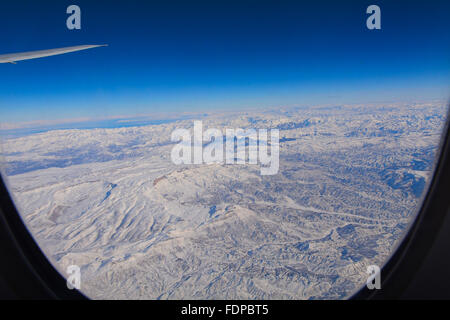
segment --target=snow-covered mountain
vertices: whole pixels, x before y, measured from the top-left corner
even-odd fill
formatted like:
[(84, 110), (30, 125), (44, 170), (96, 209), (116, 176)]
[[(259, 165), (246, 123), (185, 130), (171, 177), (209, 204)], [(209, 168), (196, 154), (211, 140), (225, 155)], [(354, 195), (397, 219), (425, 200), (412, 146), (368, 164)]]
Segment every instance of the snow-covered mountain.
[(277, 175), (261, 177), (258, 165), (174, 165), (170, 159), (172, 130), (179, 128), (192, 128), (193, 120), (186, 120), (148, 126), (108, 129), (56, 130), (3, 140), (4, 172), (24, 220), (45, 252), (63, 272), (69, 264), (80, 265), (82, 274), (82, 291), (92, 298), (189, 299), (296, 299), (345, 298), (366, 283), (366, 266), (384, 263), (413, 218), (430, 176), (446, 111), (444, 104), (422, 103), (295, 108), (202, 115), (204, 128), (276, 128), (280, 130), (280, 168)]

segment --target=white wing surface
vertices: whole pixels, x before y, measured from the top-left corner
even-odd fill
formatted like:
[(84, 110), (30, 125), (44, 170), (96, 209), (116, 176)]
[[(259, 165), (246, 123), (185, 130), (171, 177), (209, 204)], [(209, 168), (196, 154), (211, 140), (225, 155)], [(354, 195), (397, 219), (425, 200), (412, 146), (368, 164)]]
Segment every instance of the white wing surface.
[(106, 46), (108, 45), (82, 45), (78, 46), (74, 46), (54, 49), (34, 51), (18, 53), (0, 55), (0, 63), (12, 63), (14, 64), (18, 61), (46, 57), (50, 56), (63, 54), (72, 52), (84, 50), (99, 47)]

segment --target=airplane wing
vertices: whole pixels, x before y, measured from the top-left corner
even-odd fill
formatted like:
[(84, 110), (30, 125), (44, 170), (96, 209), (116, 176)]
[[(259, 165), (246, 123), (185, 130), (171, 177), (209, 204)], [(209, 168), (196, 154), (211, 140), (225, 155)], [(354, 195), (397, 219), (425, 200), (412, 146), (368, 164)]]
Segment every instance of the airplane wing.
[(79, 46), (74, 46), (54, 49), (25, 52), (0, 55), (0, 63), (11, 63), (15, 64), (18, 61), (45, 57), (50, 56), (63, 54), (78, 51), (99, 47), (106, 46), (108, 45), (81, 45)]

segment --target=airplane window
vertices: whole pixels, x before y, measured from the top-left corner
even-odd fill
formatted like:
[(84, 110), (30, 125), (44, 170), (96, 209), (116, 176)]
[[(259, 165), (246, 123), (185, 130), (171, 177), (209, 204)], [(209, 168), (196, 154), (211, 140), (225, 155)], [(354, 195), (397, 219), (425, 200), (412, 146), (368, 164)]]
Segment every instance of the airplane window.
[(80, 1), (74, 6), (46, 1), (21, 1), (0, 4), (0, 56), (1, 172), (22, 219), (49, 260), (66, 277), (78, 269), (80, 291), (94, 299), (346, 299), (367, 284), (368, 269), (385, 265), (412, 223), (428, 189), (446, 120), (450, 79), (449, 2), (439, 1), (416, 2), (396, 1), (369, 6), (363, 1), (317, 1), (313, 2), (271, 1), (114, 1)]

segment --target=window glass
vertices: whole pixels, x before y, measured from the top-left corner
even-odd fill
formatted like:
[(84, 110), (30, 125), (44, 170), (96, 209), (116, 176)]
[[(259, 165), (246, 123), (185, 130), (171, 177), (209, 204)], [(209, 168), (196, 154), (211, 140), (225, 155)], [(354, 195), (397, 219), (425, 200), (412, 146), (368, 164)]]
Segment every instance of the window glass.
[(448, 108), (450, 65), (448, 2), (383, 2), (371, 10), (362, 2), (278, 2), (228, 1), (201, 2), (81, 1), (76, 9), (48, 1), (2, 3), (0, 7), (1, 54), (82, 45), (109, 44), (103, 47), (32, 60), (0, 64), (0, 93), (2, 173), (21, 216), (42, 250), (64, 276), (79, 267), (81, 291), (93, 299), (346, 299), (367, 283), (369, 267), (384, 265), (412, 223), (431, 179)]

